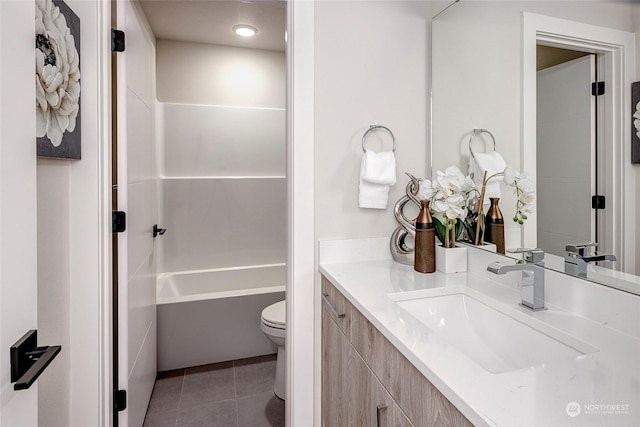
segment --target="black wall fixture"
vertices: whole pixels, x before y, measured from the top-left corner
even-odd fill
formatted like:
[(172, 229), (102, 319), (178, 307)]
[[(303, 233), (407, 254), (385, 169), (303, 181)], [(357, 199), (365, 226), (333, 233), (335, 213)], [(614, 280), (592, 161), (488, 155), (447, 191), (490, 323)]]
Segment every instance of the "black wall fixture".
[(164, 235), (166, 231), (166, 229), (164, 228), (159, 228), (157, 224), (154, 224), (153, 229), (153, 236), (154, 238), (158, 236), (159, 235)]

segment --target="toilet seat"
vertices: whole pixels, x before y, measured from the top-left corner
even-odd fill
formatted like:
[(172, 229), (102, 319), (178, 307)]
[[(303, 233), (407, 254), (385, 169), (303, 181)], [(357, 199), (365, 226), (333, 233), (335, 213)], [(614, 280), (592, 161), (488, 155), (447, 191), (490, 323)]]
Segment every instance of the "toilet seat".
[(262, 311), (261, 320), (263, 324), (272, 328), (286, 330), (286, 302), (284, 300), (273, 304), (267, 307)]

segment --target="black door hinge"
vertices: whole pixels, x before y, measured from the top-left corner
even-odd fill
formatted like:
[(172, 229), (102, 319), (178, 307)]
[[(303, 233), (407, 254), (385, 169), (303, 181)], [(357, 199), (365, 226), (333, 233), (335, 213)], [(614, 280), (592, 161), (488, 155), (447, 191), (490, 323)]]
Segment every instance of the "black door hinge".
[(126, 213), (122, 211), (112, 211), (112, 233), (120, 233), (126, 231)]
[(116, 412), (119, 412), (125, 410), (127, 406), (127, 395), (126, 390), (115, 390), (114, 393), (114, 408)]
[(605, 94), (605, 84), (604, 80), (599, 82), (593, 82), (592, 85), (592, 95), (595, 96), (600, 96)]
[(599, 195), (596, 195), (592, 196), (592, 209), (605, 209), (605, 196)]
[(111, 28), (111, 48), (112, 52), (125, 52), (125, 33), (122, 31)]

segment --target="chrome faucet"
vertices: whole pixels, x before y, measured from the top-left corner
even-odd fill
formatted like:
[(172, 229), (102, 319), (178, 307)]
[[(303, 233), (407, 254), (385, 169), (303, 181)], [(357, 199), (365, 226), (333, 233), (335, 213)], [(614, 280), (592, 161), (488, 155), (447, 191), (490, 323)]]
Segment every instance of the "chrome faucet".
[(580, 277), (587, 277), (587, 265), (592, 262), (607, 261), (611, 262), (616, 261), (616, 256), (613, 254), (600, 254), (596, 252), (590, 255), (588, 250), (592, 247), (596, 248), (599, 245), (596, 243), (583, 243), (579, 244), (571, 244), (565, 246), (565, 272), (572, 275)]
[(499, 262), (493, 262), (488, 265), (487, 270), (495, 274), (505, 274), (512, 271), (522, 271), (521, 294), (522, 301), (520, 305), (534, 311), (545, 310), (544, 303), (544, 252), (539, 249), (518, 249), (510, 252), (515, 253), (522, 253), (524, 261), (523, 263), (504, 265)]

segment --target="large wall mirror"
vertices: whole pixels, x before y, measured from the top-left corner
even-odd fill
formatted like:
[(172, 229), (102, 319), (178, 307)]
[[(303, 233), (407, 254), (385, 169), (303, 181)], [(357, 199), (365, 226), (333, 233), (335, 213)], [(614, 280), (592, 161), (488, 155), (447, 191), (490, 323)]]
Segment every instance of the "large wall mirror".
[[(442, 170), (453, 164), (464, 172), (468, 170), (471, 146), (474, 152), (491, 151), (495, 148), (509, 166), (529, 174), (536, 184), (536, 212), (522, 225), (510, 221), (515, 212), (516, 199), (509, 187), (501, 186), (500, 206), (505, 218), (506, 248), (539, 247), (546, 252), (546, 267), (566, 271), (567, 245), (597, 243), (597, 248), (585, 246), (582, 252), (587, 263), (587, 279), (640, 294), (640, 279), (635, 274), (635, 176), (630, 160), (630, 85), (635, 75), (635, 36), (631, 17), (632, 1), (495, 1), (459, 0), (433, 18), (432, 29), (432, 171)], [(604, 93), (593, 96), (601, 87), (593, 82), (604, 82)], [(491, 132), (474, 135), (474, 129), (485, 129)], [(604, 200), (604, 209), (592, 209)]]

